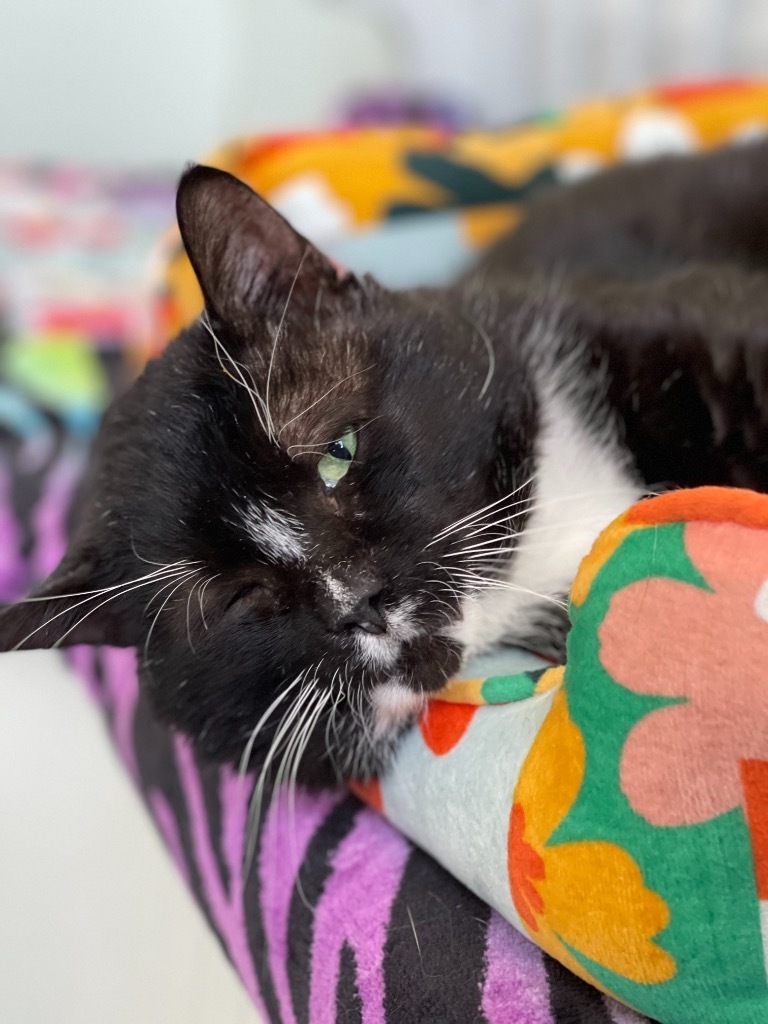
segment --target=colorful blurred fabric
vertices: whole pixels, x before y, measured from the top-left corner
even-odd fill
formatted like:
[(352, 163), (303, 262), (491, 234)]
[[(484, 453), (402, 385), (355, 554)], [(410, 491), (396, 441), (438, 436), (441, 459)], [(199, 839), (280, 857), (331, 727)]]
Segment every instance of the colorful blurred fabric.
[[(690, 152), (731, 142), (753, 139), (768, 132), (768, 82), (720, 82), (650, 90), (624, 100), (596, 101), (494, 131), (450, 131), (441, 126), (374, 127), (240, 140), (211, 153), (206, 161), (240, 176), (288, 217), (298, 230), (352, 268), (377, 272), (387, 284), (435, 283), (466, 265), (476, 253), (514, 225), (524, 202), (541, 187), (575, 179), (621, 161), (647, 158), (658, 154)], [(169, 230), (163, 247), (164, 276), (159, 282), (148, 352), (154, 352), (200, 312), (202, 299), (175, 229)], [(391, 260), (391, 237), (400, 259)]]

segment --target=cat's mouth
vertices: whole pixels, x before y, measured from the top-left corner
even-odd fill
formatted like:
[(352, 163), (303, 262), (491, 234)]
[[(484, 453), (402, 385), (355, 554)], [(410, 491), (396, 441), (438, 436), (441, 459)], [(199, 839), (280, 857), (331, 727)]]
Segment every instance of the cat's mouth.
[(406, 645), (425, 635), (425, 630), (415, 621), (416, 603), (410, 599), (406, 599), (396, 606), (383, 612), (386, 625), (385, 632), (375, 635), (357, 629), (352, 637), (356, 653), (363, 666), (377, 673), (394, 671)]

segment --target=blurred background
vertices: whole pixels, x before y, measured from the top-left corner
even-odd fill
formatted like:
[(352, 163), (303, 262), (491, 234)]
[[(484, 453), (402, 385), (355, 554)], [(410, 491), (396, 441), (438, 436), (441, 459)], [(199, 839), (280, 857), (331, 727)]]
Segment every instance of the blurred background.
[[(7, 0), (0, 14), (0, 319), (3, 372), (54, 407), (75, 434), (92, 430), (105, 385), (82, 361), (82, 353), (56, 342), (56, 373), (49, 341), (55, 329), (115, 339), (140, 331), (139, 294), (152, 244), (172, 216), (173, 182), (183, 164), (232, 136), (418, 117), (449, 126), (505, 124), (587, 98), (615, 95), (656, 84), (768, 73), (768, 0), (356, 0), (111, 0)], [(52, 653), (3, 656), (0, 661), (0, 1018), (4, 1024), (168, 1024), (237, 1024), (257, 1019), (174, 871), (109, 747), (99, 716), (69, 669)], [(0, 387), (0, 430), (13, 437), (23, 470), (31, 473), (42, 457), (33, 413)], [(0, 587), (7, 598), (18, 585), (9, 548), (0, 554)], [(54, 555), (43, 552), (37, 567), (44, 572)], [(29, 362), (29, 351), (38, 351), (38, 372)]]
[(500, 124), (588, 97), (629, 91), (650, 83), (762, 73), (768, 51), (768, 5), (762, 0), (475, 0), (135, 0), (124, 4), (77, 0), (62, 5), (49, 0), (4, 3), (0, 36), (0, 156), (15, 159), (85, 161), (129, 167), (178, 166), (228, 137), (242, 133), (318, 127), (336, 121), (367, 97), (430, 99), (477, 123)]

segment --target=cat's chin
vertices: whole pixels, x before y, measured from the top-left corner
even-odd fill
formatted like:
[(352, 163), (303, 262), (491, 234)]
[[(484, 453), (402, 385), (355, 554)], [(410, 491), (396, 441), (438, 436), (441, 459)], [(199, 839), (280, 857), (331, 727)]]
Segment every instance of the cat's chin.
[(373, 686), (368, 697), (373, 721), (372, 737), (374, 746), (389, 746), (398, 739), (401, 733), (416, 722), (426, 706), (430, 695), (440, 690), (459, 668), (462, 662), (460, 647), (448, 644), (444, 638), (424, 636), (408, 645), (394, 673)]
[(424, 692), (416, 692), (399, 677), (394, 677), (388, 681), (375, 686), (370, 697), (374, 723), (373, 732), (374, 742), (390, 739), (418, 719), (427, 704), (427, 697)]

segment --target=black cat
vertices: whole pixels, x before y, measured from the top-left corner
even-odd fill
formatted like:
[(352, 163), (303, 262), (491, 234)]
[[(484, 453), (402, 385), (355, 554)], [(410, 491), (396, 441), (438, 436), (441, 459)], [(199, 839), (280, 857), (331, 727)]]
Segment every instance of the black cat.
[(190, 734), (209, 757), (237, 761), (281, 750), (283, 770), (315, 782), (378, 771), (424, 700), (472, 655), (505, 641), (560, 655), (567, 627), (565, 596), (580, 560), (600, 528), (650, 488), (722, 482), (768, 490), (768, 364), (768, 144), (620, 169), (533, 203), (519, 229), (452, 288), (396, 293), (339, 271), (244, 184), (221, 171), (195, 166), (180, 181), (177, 208), (184, 243), (206, 299), (206, 313), (169, 346), (106, 415), (79, 501), (74, 536), (60, 567), (26, 600), (0, 614), (0, 644), (4, 650), (86, 642), (138, 646), (143, 683), (162, 719)]

